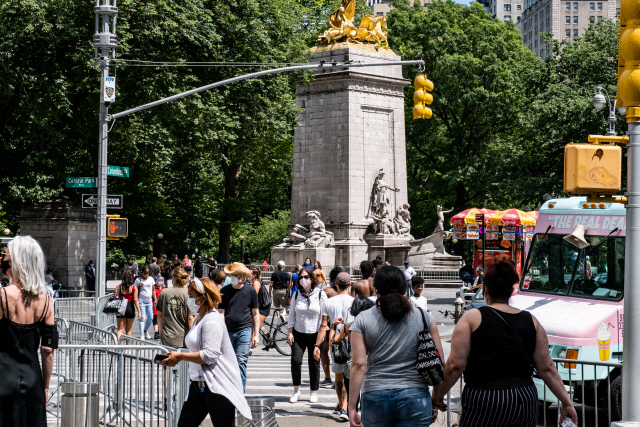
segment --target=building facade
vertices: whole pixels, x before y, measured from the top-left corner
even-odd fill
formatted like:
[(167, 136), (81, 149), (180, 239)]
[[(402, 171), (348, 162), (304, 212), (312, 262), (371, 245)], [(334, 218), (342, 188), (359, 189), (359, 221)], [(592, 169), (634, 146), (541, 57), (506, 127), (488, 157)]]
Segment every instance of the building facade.
[[(368, 4), (372, 11), (374, 15), (387, 15), (392, 8), (391, 4), (392, 0), (369, 0)], [(417, 1), (421, 3), (424, 8), (433, 1), (431, 0), (411, 0), (411, 4), (413, 4)]]
[(554, 39), (571, 41), (576, 37), (582, 36), (591, 21), (606, 19), (616, 20), (620, 9), (620, 0), (570, 0), (525, 0), (524, 9), (521, 20), (516, 26), (521, 32), (523, 36), (523, 42), (530, 50), (543, 59), (551, 55), (551, 46), (544, 41), (541, 33), (551, 33)]
[(504, 21), (512, 20), (516, 23), (520, 21), (524, 6), (523, 5), (523, 0), (483, 0), (482, 3), (486, 12), (491, 14), (495, 18)]

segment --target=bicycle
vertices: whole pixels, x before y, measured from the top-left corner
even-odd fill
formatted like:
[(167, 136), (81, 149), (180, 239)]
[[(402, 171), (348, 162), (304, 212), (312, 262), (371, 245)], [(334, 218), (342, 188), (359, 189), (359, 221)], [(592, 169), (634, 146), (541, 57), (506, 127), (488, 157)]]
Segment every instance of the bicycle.
[[(279, 313), (284, 313), (284, 308), (278, 308), (274, 309), (270, 320), (266, 319), (260, 331), (260, 335), (262, 336), (263, 342), (267, 349), (274, 348), (281, 354), (285, 356), (291, 356), (291, 346), (287, 343), (288, 331), (288, 325), (284, 316)], [(264, 331), (266, 326), (268, 326), (268, 330)]]

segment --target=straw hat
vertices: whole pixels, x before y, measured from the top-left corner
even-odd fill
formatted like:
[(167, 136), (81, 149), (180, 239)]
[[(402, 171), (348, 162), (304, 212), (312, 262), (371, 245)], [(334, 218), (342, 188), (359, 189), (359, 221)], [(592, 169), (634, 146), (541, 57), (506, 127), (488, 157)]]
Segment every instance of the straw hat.
[(249, 276), (251, 275), (251, 271), (243, 264), (238, 262), (234, 262), (234, 263), (226, 265), (224, 269), (224, 272), (228, 275), (237, 276)]

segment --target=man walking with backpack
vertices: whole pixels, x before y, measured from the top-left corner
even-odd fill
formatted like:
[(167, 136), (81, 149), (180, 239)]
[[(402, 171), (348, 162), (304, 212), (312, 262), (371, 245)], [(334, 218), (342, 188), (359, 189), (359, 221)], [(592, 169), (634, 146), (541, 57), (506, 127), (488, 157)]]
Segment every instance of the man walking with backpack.
[(340, 419), (345, 420), (349, 419), (347, 412), (347, 391), (344, 386), (344, 371), (349, 369), (349, 363), (336, 363), (333, 351), (333, 339), (336, 333), (347, 323), (351, 321), (350, 309), (354, 299), (349, 293), (349, 288), (351, 284), (351, 279), (349, 274), (345, 272), (341, 272), (337, 276), (334, 283), (338, 294), (327, 300), (322, 309), (322, 322), (318, 335), (314, 352), (314, 359), (320, 360), (320, 349), (317, 347), (324, 343), (325, 335), (329, 327), (329, 343), (332, 348), (330, 352), (333, 361), (332, 368), (335, 375), (335, 388), (338, 399), (338, 404), (332, 413), (338, 415)]

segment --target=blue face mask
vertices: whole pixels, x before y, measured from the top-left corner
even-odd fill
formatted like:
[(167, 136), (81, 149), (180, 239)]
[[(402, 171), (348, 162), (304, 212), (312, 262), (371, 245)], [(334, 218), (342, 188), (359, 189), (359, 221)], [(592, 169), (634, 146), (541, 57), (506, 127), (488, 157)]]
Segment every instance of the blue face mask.
[(94, 267), (94, 264), (90, 264), (91, 267)]
[(307, 261), (305, 261), (304, 265), (309, 265), (311, 264)]

